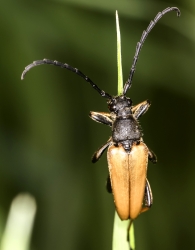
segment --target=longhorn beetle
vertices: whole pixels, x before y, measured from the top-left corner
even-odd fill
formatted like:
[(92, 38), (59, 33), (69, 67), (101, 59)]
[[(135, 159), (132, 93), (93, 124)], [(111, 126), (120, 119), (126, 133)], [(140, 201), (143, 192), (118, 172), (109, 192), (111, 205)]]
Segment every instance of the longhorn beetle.
[(98, 149), (94, 154), (92, 158), (93, 163), (97, 162), (100, 158), (104, 151), (108, 148), (107, 156), (108, 162), (109, 174), (107, 182), (107, 189), (113, 193), (116, 210), (121, 220), (134, 219), (141, 213), (149, 209), (153, 203), (153, 199), (150, 185), (147, 179), (147, 171), (148, 159), (153, 163), (157, 163), (157, 158), (153, 152), (147, 147), (142, 138), (143, 135), (138, 120), (143, 114), (145, 114), (150, 106), (150, 102), (147, 100), (133, 106), (132, 101), (126, 94), (131, 85), (139, 54), (146, 38), (149, 33), (162, 16), (171, 11), (176, 11), (178, 16), (180, 16), (180, 10), (176, 7), (169, 7), (158, 13), (154, 19), (143, 33), (140, 40), (137, 44), (135, 53), (129, 76), (124, 86), (122, 95), (117, 96), (113, 96), (100, 89), (94, 82), (76, 68), (74, 68), (67, 64), (47, 59), (35, 61), (26, 67), (22, 74), (21, 78), (24, 79), (25, 74), (33, 67), (44, 64), (48, 64), (58, 66), (69, 70), (77, 74), (90, 84), (100, 95), (108, 100), (107, 102), (110, 113), (100, 112), (90, 112), (89, 116), (95, 121), (110, 126), (112, 129), (112, 135), (105, 144)]

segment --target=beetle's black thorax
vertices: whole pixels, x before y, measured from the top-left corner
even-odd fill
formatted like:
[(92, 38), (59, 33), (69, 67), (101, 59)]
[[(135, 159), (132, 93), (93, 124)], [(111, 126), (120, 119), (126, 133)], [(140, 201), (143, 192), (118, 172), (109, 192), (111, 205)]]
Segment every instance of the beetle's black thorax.
[(140, 127), (138, 123), (134, 118), (133, 115), (129, 115), (128, 118), (118, 117), (115, 118), (117, 119), (113, 122), (112, 131), (112, 135), (113, 141), (117, 143), (120, 142), (127, 140), (131, 140), (135, 141), (140, 140), (141, 134)]
[(111, 112), (115, 113), (115, 117), (113, 121), (112, 130), (112, 138), (115, 145), (122, 144), (126, 151), (130, 152), (132, 144), (135, 142), (139, 142), (142, 135), (141, 130), (141, 129), (138, 122), (134, 117), (132, 111), (132, 103), (131, 99), (125, 96), (117, 96), (119, 97), (114, 97), (108, 102), (108, 106)]

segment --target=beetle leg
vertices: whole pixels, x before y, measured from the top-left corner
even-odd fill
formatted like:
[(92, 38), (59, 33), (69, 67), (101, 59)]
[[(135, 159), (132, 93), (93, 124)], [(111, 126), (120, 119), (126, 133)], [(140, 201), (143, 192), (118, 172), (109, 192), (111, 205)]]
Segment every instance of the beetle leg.
[(92, 119), (97, 122), (107, 125), (111, 127), (113, 122), (111, 118), (110, 113), (101, 112), (97, 112), (91, 111), (89, 115), (91, 119)]
[(112, 189), (111, 184), (110, 176), (109, 173), (106, 181), (106, 188), (108, 192), (108, 193), (112, 193)]
[(157, 162), (157, 157), (153, 151), (149, 149), (147, 150), (149, 150), (148, 153), (148, 159), (154, 164), (158, 163)]
[(111, 143), (112, 142), (112, 138), (110, 137), (108, 141), (96, 151), (92, 157), (92, 162), (94, 163), (98, 161), (102, 155), (103, 153)]
[(149, 209), (152, 205), (153, 204), (153, 200), (152, 191), (148, 180), (146, 179), (145, 193), (144, 196), (144, 205), (140, 213), (144, 212), (148, 210), (149, 210)]
[[(129, 243), (130, 246), (130, 236), (129, 234), (131, 226), (133, 222), (134, 221), (130, 219), (129, 224), (127, 230), (127, 240)], [(131, 247), (130, 248), (130, 250), (132, 250)]]
[(137, 119), (147, 112), (147, 111), (149, 108), (151, 104), (149, 100), (147, 100), (145, 101), (140, 103), (135, 106), (132, 107), (132, 110), (134, 118)]

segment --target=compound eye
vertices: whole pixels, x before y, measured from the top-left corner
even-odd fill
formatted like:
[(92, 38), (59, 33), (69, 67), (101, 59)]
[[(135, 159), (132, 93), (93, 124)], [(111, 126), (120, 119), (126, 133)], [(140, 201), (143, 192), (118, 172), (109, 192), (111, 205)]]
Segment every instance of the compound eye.
[(115, 111), (116, 109), (116, 105), (115, 105), (112, 103), (111, 102), (108, 106), (108, 109), (111, 111)]
[(114, 105), (111, 107), (112, 111), (115, 111), (116, 109), (116, 105)]
[(111, 111), (115, 111), (116, 109), (116, 101), (117, 103), (116, 99), (112, 98), (114, 99), (108, 101), (108, 109)]

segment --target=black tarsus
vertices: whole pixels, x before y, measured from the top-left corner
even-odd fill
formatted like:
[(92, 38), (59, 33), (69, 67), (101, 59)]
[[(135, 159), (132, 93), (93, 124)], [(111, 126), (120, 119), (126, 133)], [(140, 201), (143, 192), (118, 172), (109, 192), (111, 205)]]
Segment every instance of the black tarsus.
[(39, 60), (35, 61), (31, 64), (25, 67), (25, 69), (22, 74), (21, 77), (22, 81), (23, 80), (27, 72), (32, 68), (36, 66), (43, 65), (43, 64), (47, 64), (61, 67), (62, 68), (66, 68), (66, 69), (71, 71), (75, 73), (81, 77), (86, 81), (90, 83), (93, 88), (103, 97), (110, 99), (113, 97), (107, 93), (99, 88), (96, 84), (94, 84), (92, 80), (85, 75), (79, 70), (77, 68), (73, 68), (73, 67), (65, 63), (62, 63), (58, 61), (54, 60), (46, 59), (42, 59), (44, 60)]
[(150, 22), (149, 26), (147, 27), (146, 31), (144, 30), (141, 37), (140, 41), (137, 44), (135, 53), (133, 61), (130, 72), (129, 77), (124, 86), (123, 91), (123, 95), (126, 95), (127, 90), (131, 87), (132, 83), (133, 76), (136, 69), (136, 65), (138, 60), (139, 54), (143, 45), (143, 44), (149, 33), (153, 28), (158, 21), (167, 13), (171, 11), (175, 11), (177, 12), (177, 16), (179, 17), (181, 13), (179, 9), (176, 7), (169, 7), (163, 10), (163, 11), (158, 13), (154, 19), (154, 20)]

